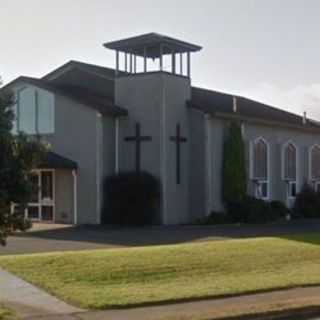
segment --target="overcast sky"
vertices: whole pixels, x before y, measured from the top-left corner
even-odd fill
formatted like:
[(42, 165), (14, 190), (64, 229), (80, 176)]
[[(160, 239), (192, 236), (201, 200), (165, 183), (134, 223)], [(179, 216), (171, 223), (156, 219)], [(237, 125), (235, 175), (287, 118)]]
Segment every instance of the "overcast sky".
[(0, 74), (5, 83), (21, 75), (39, 77), (71, 59), (114, 67), (114, 55), (102, 47), (102, 43), (148, 32), (158, 32), (203, 46), (203, 50), (193, 56), (192, 80), (195, 85), (246, 96), (299, 113), (306, 109), (309, 115), (320, 119), (320, 48), (319, 44), (320, 26), (320, 0), (163, 0), (159, 1), (147, 0), (30, 0), (0, 0)]

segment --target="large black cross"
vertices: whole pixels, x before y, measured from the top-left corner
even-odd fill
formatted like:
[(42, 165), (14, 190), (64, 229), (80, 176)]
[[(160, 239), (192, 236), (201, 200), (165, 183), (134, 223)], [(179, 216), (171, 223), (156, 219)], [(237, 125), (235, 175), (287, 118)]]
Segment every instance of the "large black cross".
[(181, 164), (180, 166), (181, 158), (181, 144), (185, 143), (187, 142), (187, 138), (181, 136), (181, 131), (180, 124), (177, 124), (176, 129), (176, 136), (172, 136), (171, 135), (170, 140), (176, 144), (176, 183), (179, 184), (180, 184), (181, 178), (181, 172), (180, 174), (181, 168)]
[(130, 142), (135, 142), (136, 152), (135, 150), (136, 162), (136, 171), (139, 172), (140, 172), (141, 168), (141, 143), (146, 141), (150, 141), (153, 139), (149, 136), (142, 136), (141, 133), (141, 125), (138, 123), (136, 123), (135, 132), (135, 136), (125, 138), (125, 141)]

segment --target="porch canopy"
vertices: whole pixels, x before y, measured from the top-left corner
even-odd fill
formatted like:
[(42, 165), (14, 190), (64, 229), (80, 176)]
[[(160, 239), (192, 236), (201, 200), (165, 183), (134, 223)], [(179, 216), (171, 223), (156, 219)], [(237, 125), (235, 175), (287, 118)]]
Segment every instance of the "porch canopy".
[(42, 162), (39, 166), (38, 168), (41, 169), (64, 169), (75, 170), (78, 168), (78, 164), (72, 160), (53, 152), (47, 152)]

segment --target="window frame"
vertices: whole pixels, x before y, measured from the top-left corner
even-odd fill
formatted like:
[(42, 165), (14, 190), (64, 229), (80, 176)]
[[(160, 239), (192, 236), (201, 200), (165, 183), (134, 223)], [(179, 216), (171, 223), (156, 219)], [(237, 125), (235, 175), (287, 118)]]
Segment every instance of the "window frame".
[[(271, 163), (270, 146), (269, 142), (264, 138), (260, 136), (250, 143), (250, 179), (255, 182), (254, 183), (254, 195), (258, 198), (267, 201), (271, 199), (270, 177), (271, 167)], [(266, 145), (267, 157), (267, 175), (266, 179), (262, 179), (254, 176), (255, 169), (254, 164), (255, 166), (254, 156), (255, 148), (256, 144), (260, 142), (261, 141)], [(263, 196), (259, 194), (263, 184), (267, 185), (266, 191), (267, 189), (267, 195)]]
[[(299, 165), (299, 158), (298, 154), (299, 154), (297, 145), (291, 140), (288, 140), (287, 142), (282, 145), (282, 149), (281, 153), (282, 161), (281, 165), (282, 175), (282, 180), (287, 183), (286, 184), (286, 189), (287, 199), (289, 200), (293, 200), (295, 199), (298, 192), (298, 183), (299, 169), (298, 171)], [(296, 179), (292, 180), (291, 179), (286, 177), (286, 162), (285, 164), (286, 158), (286, 148), (290, 145), (292, 145), (295, 149), (295, 178)], [(295, 196), (292, 195), (292, 186), (295, 185)]]
[(320, 144), (316, 143), (313, 144), (313, 145), (309, 147), (308, 158), (309, 158), (308, 161), (309, 181), (310, 181), (315, 185), (319, 180), (320, 182), (320, 178), (318, 179), (314, 179), (312, 175), (313, 168), (312, 167), (312, 152), (314, 148), (319, 148), (320, 151)]
[[(56, 112), (55, 95), (51, 92), (47, 90), (31, 85), (23, 85), (20, 87), (16, 88), (15, 92), (16, 102), (16, 110), (15, 114), (16, 130), (13, 134), (18, 134), (21, 132), (31, 136), (36, 135), (42, 135), (46, 136), (55, 134), (56, 128)], [(21, 94), (30, 88), (33, 92), (34, 106), (34, 128), (31, 130), (23, 130), (22, 126), (24, 119), (22, 116)], [(40, 117), (44, 114), (41, 113), (43, 108), (39, 107), (40, 102), (39, 102), (42, 95), (48, 95), (49, 98), (46, 100), (51, 103), (47, 105), (51, 108), (50, 113), (49, 121), (50, 125), (47, 126), (46, 129), (42, 129), (43, 125), (42, 126), (43, 119)]]

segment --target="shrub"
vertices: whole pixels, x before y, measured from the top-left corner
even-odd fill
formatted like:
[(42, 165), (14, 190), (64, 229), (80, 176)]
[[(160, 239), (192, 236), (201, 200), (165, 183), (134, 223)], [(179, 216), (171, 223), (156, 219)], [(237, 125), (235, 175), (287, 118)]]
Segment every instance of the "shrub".
[(234, 202), (242, 201), (246, 197), (247, 191), (247, 180), (246, 173), (245, 156), (244, 143), (242, 137), (241, 128), (238, 122), (232, 122), (230, 126), (229, 131), (224, 143), (223, 158), (222, 183), (223, 181), (223, 199), (226, 205), (230, 202)]
[(291, 215), (291, 211), (283, 202), (279, 201), (272, 201), (270, 202), (271, 212), (273, 220), (282, 219), (280, 218), (285, 218), (289, 215)]
[(226, 212), (213, 212), (207, 217), (196, 222), (199, 224), (210, 225), (224, 224), (237, 223), (266, 223), (279, 220), (285, 218), (291, 211), (287, 208), (285, 204), (279, 201), (267, 202), (247, 195), (243, 201), (233, 202), (229, 202)]
[(158, 179), (146, 172), (142, 172), (138, 173), (134, 172), (125, 172), (106, 177), (104, 184), (104, 202), (102, 213), (102, 223), (106, 224), (127, 225), (147, 225), (155, 222), (158, 216), (160, 199), (160, 183)]
[(234, 222), (249, 223), (265, 223), (275, 221), (286, 216), (290, 212), (283, 203), (278, 201), (267, 202), (263, 200), (248, 196), (242, 201), (230, 203), (228, 207), (228, 211)]
[(210, 215), (204, 218), (197, 221), (196, 220), (196, 224), (205, 225), (215, 225), (228, 224), (233, 223), (233, 219), (232, 218), (228, 213), (224, 212), (218, 212), (212, 211)]
[(293, 209), (294, 217), (315, 218), (319, 218), (320, 216), (320, 194), (314, 191), (314, 190), (310, 185), (306, 184), (304, 184), (300, 192), (300, 193), (297, 194)]

